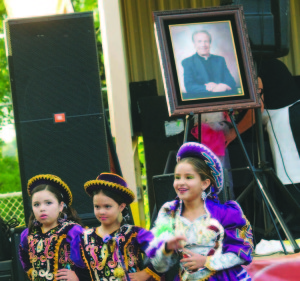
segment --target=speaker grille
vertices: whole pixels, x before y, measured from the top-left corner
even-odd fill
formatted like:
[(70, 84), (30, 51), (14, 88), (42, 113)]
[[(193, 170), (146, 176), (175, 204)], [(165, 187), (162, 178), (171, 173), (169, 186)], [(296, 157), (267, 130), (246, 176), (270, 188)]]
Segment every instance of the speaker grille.
[[(14, 20), (7, 20), (6, 26), (10, 49), (8, 57), (17, 136), (18, 150), (26, 219), (31, 209), (26, 190), (27, 180), (36, 174), (45, 173), (54, 174), (62, 178), (71, 188), (74, 200), (74, 205), (79, 214), (86, 214), (93, 213), (92, 202), (83, 189), (83, 184), (88, 180), (96, 178), (99, 173), (110, 170), (109, 160), (102, 101), (101, 96), (99, 70), (93, 20), (93, 14), (89, 12)], [(54, 123), (54, 115), (58, 113), (65, 113), (66, 121), (62, 123)]]

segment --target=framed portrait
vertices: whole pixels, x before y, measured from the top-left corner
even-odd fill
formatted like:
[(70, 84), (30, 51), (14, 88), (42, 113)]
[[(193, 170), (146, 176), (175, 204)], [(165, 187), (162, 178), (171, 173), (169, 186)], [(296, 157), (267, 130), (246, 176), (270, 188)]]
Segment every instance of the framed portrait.
[(224, 6), (199, 9), (189, 9), (153, 12), (155, 33), (169, 113), (170, 116), (211, 112), (259, 107), (260, 103), (257, 85), (257, 78), (250, 47), (242, 5), (236, 6)]

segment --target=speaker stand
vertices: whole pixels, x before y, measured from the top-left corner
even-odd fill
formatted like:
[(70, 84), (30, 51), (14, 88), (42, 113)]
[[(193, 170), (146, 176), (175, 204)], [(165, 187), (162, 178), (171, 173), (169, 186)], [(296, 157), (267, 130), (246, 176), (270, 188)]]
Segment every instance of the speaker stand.
[[(233, 109), (229, 109), (229, 116), (236, 133), (237, 137), (242, 149), (244, 155), (246, 159), (248, 164), (248, 168), (251, 172), (253, 176), (254, 180), (245, 190), (237, 200), (239, 202), (244, 199), (246, 194), (253, 188), (256, 186), (258, 187), (263, 199), (264, 205), (268, 212), (278, 236), (281, 244), (286, 255), (287, 253), (272, 213), (273, 212), (277, 220), (281, 226), (287, 238), (290, 242), (293, 248), (295, 253), (300, 252), (300, 249), (294, 238), (292, 237), (291, 233), (279, 211), (270, 194), (266, 186), (266, 174), (271, 175), (278, 187), (286, 193), (286, 195), (290, 196), (291, 201), (299, 208), (299, 205), (291, 195), (284, 185), (281, 182), (275, 173), (273, 169), (266, 168), (265, 152), (263, 138), (262, 126), (262, 122), (260, 108), (256, 108), (255, 111), (255, 122), (257, 137), (257, 144), (259, 164), (259, 169), (257, 169), (253, 166), (251, 162), (240, 135), (233, 117)], [(264, 222), (267, 223), (266, 217)]]

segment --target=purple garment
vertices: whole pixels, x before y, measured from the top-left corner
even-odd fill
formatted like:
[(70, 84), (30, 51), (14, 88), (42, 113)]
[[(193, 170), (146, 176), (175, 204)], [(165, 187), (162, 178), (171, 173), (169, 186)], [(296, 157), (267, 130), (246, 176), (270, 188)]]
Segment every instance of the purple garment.
[(80, 234), (79, 234), (74, 238), (74, 242), (72, 247), (71, 248), (71, 253), (70, 255), (72, 260), (76, 265), (80, 267), (85, 268), (86, 266), (84, 262), (81, 257), (80, 242)]
[(35, 227), (32, 233), (28, 233), (28, 228), (21, 233), (19, 249), (19, 257), (24, 271), (28, 273), (31, 269), (36, 277), (32, 280), (41, 280), (45, 271), (47, 274), (47, 280), (54, 280), (57, 270), (64, 268), (69, 268), (75, 271), (79, 278), (87, 278), (83, 280), (90, 280), (88, 275), (86, 269), (83, 270), (75, 266), (70, 256), (70, 248), (73, 247), (76, 242), (74, 238), (84, 231), (84, 229), (76, 223), (71, 221), (64, 221), (52, 229), (45, 233), (42, 232), (40, 227)]
[[(66, 240), (70, 243), (70, 250), (71, 248), (70, 256), (72, 261), (74, 262), (74, 260), (78, 260), (80, 256), (80, 252), (76, 251), (73, 252), (72, 249), (74, 249), (78, 248), (79, 242), (78, 238), (80, 234), (82, 234), (84, 230), (81, 226), (77, 225), (76, 224), (68, 233), (68, 235)], [(84, 268), (85, 268), (85, 264), (83, 263), (84, 264), (79, 264), (79, 267)]]
[[(109, 281), (110, 277), (114, 278), (114, 270), (121, 265), (125, 271), (125, 274), (135, 272), (140, 270), (141, 257), (140, 253), (145, 251), (154, 237), (151, 232), (137, 226), (123, 225), (120, 229), (102, 238), (97, 233), (96, 228), (90, 229), (86, 229), (83, 233), (76, 236), (74, 240), (76, 241), (75, 245), (71, 249), (71, 255), (72, 259), (76, 265), (81, 267), (84, 266), (89, 270), (90, 274), (96, 281), (98, 277), (105, 276)], [(158, 274), (150, 263), (147, 267), (148, 274), (150, 270), (152, 277), (158, 276)], [(102, 263), (105, 258), (105, 262), (103, 265)]]
[(27, 228), (21, 233), (20, 238), (20, 244), (18, 252), (19, 254), (19, 259), (25, 272), (26, 272), (31, 268), (31, 264), (29, 259), (28, 250), (28, 238), (27, 240), (28, 234), (28, 228)]
[(233, 201), (229, 201), (224, 204), (220, 204), (220, 202), (216, 200), (212, 200), (208, 198), (205, 202), (206, 206), (212, 217), (218, 220), (224, 228), (225, 232), (223, 243), (223, 253), (231, 252), (235, 254), (245, 260), (245, 264), (249, 264), (252, 260), (253, 243), (252, 239), (253, 239), (251, 227), (237, 202)]
[(142, 251), (145, 252), (145, 251), (149, 245), (149, 244), (154, 238), (154, 236), (152, 232), (145, 230), (147, 229), (140, 228), (140, 230), (137, 236), (137, 241), (139, 244)]
[[(252, 238), (252, 230), (238, 203), (234, 201), (229, 201), (224, 204), (220, 204), (218, 200), (210, 198), (206, 198), (205, 203), (206, 214), (202, 218), (194, 221), (195, 225), (193, 237), (197, 237), (196, 241), (191, 238), (187, 237), (189, 245), (198, 245), (202, 249), (207, 248), (207, 252), (202, 254), (208, 256), (204, 271), (192, 273), (188, 276), (189, 280), (197, 280), (195, 278), (204, 278), (209, 281), (222, 280), (251, 280), (251, 278), (241, 264), (249, 264), (252, 260), (253, 243)], [(176, 222), (181, 220), (182, 212), (184, 206), (182, 201), (176, 200), (171, 202), (167, 202), (160, 210), (155, 226), (154, 232), (156, 236), (147, 251), (147, 255), (151, 258), (154, 266), (161, 272), (167, 272), (176, 262), (180, 257), (175, 252), (168, 256), (163, 253), (162, 245), (167, 241), (176, 235)], [(201, 236), (198, 236), (198, 225), (203, 233), (209, 233), (208, 230), (216, 232), (216, 236), (211, 236), (209, 244), (202, 244)], [(235, 255), (237, 259), (227, 260), (230, 254), (233, 259)], [(183, 231), (183, 225), (181, 225), (179, 231)], [(206, 227), (207, 231), (202, 228)], [(181, 268), (183, 271), (183, 264)]]
[[(223, 243), (223, 248), (222, 252), (226, 253), (230, 252), (234, 253), (245, 261), (244, 265), (250, 264), (252, 260), (252, 256), (251, 255), (253, 251), (252, 230), (237, 202), (233, 201), (229, 201), (224, 204), (220, 204), (220, 201), (207, 199), (206, 202), (206, 206), (212, 217), (218, 220), (224, 228), (225, 232)], [(246, 270), (240, 265), (219, 271), (209, 277), (208, 281), (252, 281)]]

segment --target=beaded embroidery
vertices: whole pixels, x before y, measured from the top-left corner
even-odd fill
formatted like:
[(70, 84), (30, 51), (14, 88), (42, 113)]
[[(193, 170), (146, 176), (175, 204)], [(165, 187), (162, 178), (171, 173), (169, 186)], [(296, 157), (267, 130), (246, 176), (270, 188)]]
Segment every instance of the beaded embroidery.
[(32, 280), (56, 280), (55, 276), (58, 270), (59, 269), (64, 268), (68, 265), (74, 265), (70, 258), (70, 246), (66, 239), (68, 231), (77, 223), (66, 221), (64, 223), (60, 224), (46, 233), (42, 233), (41, 228), (35, 228), (34, 232), (27, 236), (29, 256), (31, 267), (28, 274)]

